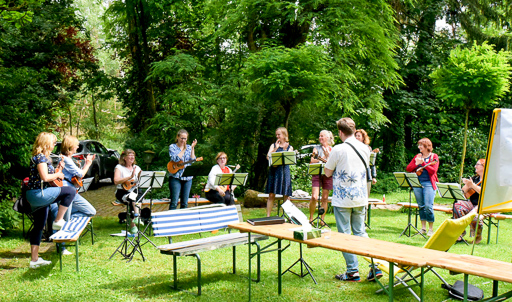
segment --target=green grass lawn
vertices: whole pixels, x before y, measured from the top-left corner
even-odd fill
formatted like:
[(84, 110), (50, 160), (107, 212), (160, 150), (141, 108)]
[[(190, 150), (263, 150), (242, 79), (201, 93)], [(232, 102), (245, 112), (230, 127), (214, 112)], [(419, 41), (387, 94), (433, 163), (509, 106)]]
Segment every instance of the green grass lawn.
[[(157, 249), (148, 244), (142, 248), (148, 260), (143, 262), (138, 254), (130, 264), (122, 260), (119, 254), (108, 260), (122, 239), (118, 237), (110, 237), (109, 234), (119, 232), (122, 228), (116, 218), (95, 217), (94, 221), (96, 241), (93, 246), (87, 236), (80, 246), (80, 273), (76, 274), (74, 256), (64, 256), (64, 269), (60, 273), (57, 254), (51, 250), (41, 255), (54, 261), (52, 266), (33, 270), (28, 269), (29, 255), (29, 244), (21, 238), (21, 232), (0, 239), (1, 282), (0, 295), (2, 301), (213, 301), (246, 301), (248, 297), (247, 264), (247, 247), (237, 247), (237, 275), (231, 274), (231, 249), (224, 249), (201, 253), (203, 277), (202, 296), (198, 297), (190, 293), (197, 293), (196, 278), (196, 260), (192, 257), (178, 257), (179, 285), (187, 291), (175, 291), (170, 288), (172, 277), (172, 256), (160, 254)], [(318, 285), (314, 284), (310, 277), (300, 278), (292, 274), (283, 275), (283, 295), (277, 296), (277, 252), (262, 255), (262, 281), (252, 285), (252, 301), (388, 301), (387, 295), (373, 293), (379, 288), (377, 284), (364, 281), (360, 283), (343, 283), (334, 279), (334, 275), (345, 272), (345, 263), (341, 253), (321, 248), (304, 249), (304, 257), (313, 269)], [(426, 241), (419, 236), (397, 238), (407, 224), (407, 213), (375, 208), (372, 212), (371, 228), (367, 233), (372, 238), (418, 246), (422, 246)], [(502, 221), (500, 225), (499, 244), (495, 243), (495, 228), (490, 245), (486, 244), (486, 233), (482, 243), (475, 248), (474, 255), (510, 262), (512, 255), (510, 243), (512, 238), (512, 222)], [(441, 282), (432, 274), (426, 276), (426, 301), (443, 301), (448, 299), (447, 291), (440, 287)], [(299, 244), (293, 243), (283, 254), (283, 270), (299, 258)], [(486, 296), (491, 295), (492, 285), (491, 280), (470, 276), (470, 283), (482, 288)], [(264, 216), (265, 209), (243, 209), (244, 219)], [(449, 252), (459, 254), (471, 254), (471, 247), (457, 243)], [(386, 195), (386, 202), (408, 201), (408, 193)], [(395, 301), (413, 301), (412, 297), (406, 290), (396, 290)], [(450, 283), (463, 279), (463, 275), (452, 276), (442, 269), (437, 271)], [(364, 280), (369, 270), (367, 262), (360, 258), (360, 272)], [(199, 238), (197, 234), (174, 238), (175, 242)], [(436, 227), (449, 215), (442, 213), (436, 213)], [(512, 290), (512, 285), (500, 282), (500, 293)], [(332, 213), (325, 216), (328, 224), (335, 230), (335, 222)], [(158, 245), (167, 243), (165, 238), (151, 238)], [(387, 282), (387, 275), (380, 280)], [(436, 203), (443, 202), (436, 199)], [(74, 247), (69, 249), (74, 252)]]

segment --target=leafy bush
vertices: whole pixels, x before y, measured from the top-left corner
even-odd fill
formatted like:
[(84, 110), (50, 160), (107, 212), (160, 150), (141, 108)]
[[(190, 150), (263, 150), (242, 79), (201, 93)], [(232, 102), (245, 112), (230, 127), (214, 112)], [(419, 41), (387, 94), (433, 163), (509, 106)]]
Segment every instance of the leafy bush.
[(377, 176), (377, 182), (374, 186), (372, 184), (371, 193), (383, 194), (395, 192), (399, 192), (403, 190), (399, 186), (393, 174), (394, 173), (384, 172), (380, 172)]
[(292, 190), (302, 190), (311, 194), (312, 192), (311, 187), (312, 189), (311, 177), (312, 176), (308, 174), (308, 165), (304, 163), (300, 163), (302, 164), (295, 165), (291, 165), (290, 168), (291, 177), (292, 185)]
[(8, 230), (14, 229), (14, 228), (19, 221), (19, 213), (15, 212), (12, 208), (13, 203), (6, 200), (7, 201), (0, 202), (0, 236), (3, 234), (7, 233)]

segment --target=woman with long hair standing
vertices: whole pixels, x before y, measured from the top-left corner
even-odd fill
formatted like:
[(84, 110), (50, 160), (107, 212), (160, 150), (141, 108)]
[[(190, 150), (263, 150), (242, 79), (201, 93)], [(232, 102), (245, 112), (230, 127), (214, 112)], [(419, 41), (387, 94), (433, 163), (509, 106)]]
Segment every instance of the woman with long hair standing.
[[(266, 191), (269, 195), (267, 202), (267, 217), (269, 217), (271, 213), (275, 196), (275, 194), (282, 194), (285, 202), (290, 195), (291, 197), (292, 191), (290, 168), (288, 165), (281, 165), (277, 166), (271, 166), (269, 169), (269, 174), (267, 182)], [(276, 129), (276, 135), (277, 141), (271, 145), (267, 154), (267, 159), (271, 161), (271, 154), (275, 152), (293, 151), (293, 147), (289, 144), (288, 135), (288, 130), (284, 127), (280, 127)], [(282, 191), (284, 186), (284, 192)]]
[[(28, 186), (26, 197), (32, 208), (33, 222), (33, 228), (30, 235), (31, 253), (31, 259), (29, 267), (34, 268), (51, 264), (51, 261), (47, 261), (38, 256), (39, 248), (42, 236), (43, 229), (48, 216), (49, 205), (53, 203), (59, 203), (57, 215), (51, 227), (55, 230), (60, 230), (65, 222), (63, 218), (65, 213), (72, 202), (76, 194), (76, 189), (73, 187), (53, 187), (48, 183), (64, 179), (64, 174), (55, 170), (51, 163), (49, 156), (57, 142), (57, 138), (53, 133), (41, 132), (37, 137), (33, 145)], [(59, 161), (59, 169), (63, 168), (65, 162)]]
[[(186, 164), (185, 168), (178, 170), (175, 174), (170, 174), (169, 181), (169, 186), (171, 202), (169, 208), (171, 210), (177, 209), (178, 199), (180, 199), (180, 208), (187, 208), (188, 204), (188, 200), (192, 184), (193, 176), (188, 176), (182, 177), (186, 167), (191, 164)], [(169, 154), (171, 162), (178, 162), (182, 161), (184, 162), (196, 159), (194, 147), (197, 145), (197, 140), (194, 140), (191, 145), (187, 144), (189, 134), (186, 130), (182, 129), (177, 132), (175, 143), (169, 146)]]
[[(321, 204), (324, 211), (321, 217), (323, 222), (327, 211), (328, 205), (329, 192), (333, 189), (332, 177), (328, 177), (324, 175), (312, 175), (312, 195), (309, 206), (310, 214), (309, 218), (310, 224), (313, 220), (313, 217), (318, 200), (320, 191), (320, 188), (322, 188)], [(310, 163), (312, 164), (321, 162), (325, 163), (328, 159), (334, 143), (334, 137), (331, 131), (326, 130), (322, 130), (319, 135), (319, 140), (320, 144), (314, 147)]]

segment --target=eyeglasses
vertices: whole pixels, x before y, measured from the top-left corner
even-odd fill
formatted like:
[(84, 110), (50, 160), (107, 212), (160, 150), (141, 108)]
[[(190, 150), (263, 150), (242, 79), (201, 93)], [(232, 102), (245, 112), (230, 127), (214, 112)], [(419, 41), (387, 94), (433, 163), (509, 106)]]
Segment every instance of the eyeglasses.
[(474, 166), (483, 166), (483, 164), (478, 163)]
[(226, 157), (219, 157), (220, 160), (225, 160), (228, 158)]

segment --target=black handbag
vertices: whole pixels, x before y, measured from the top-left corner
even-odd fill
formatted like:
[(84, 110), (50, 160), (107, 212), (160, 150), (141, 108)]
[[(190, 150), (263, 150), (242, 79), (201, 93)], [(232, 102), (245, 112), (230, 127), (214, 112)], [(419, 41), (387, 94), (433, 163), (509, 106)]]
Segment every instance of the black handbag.
[(13, 205), (13, 210), (22, 214), (30, 214), (32, 211), (31, 205), (30, 204), (26, 198), (24, 193), (22, 193), (22, 195), (17, 198)]
[[(456, 299), (463, 300), (464, 296), (464, 282), (459, 280), (452, 285), (449, 285), (449, 287), (442, 283), (442, 287), (448, 290), (450, 296)], [(483, 299), (484, 295), (483, 290), (473, 285), (469, 284), (468, 285), (468, 297), (467, 297), (469, 301), (478, 301)]]
[(28, 214), (32, 213), (32, 209), (30, 204), (26, 198), (26, 192), (28, 188), (27, 189), (28, 178), (22, 182), (21, 189), (21, 194), (14, 203), (13, 206), (13, 210), (22, 214)]
[(351, 147), (352, 147), (359, 157), (363, 163), (366, 169), (366, 175), (367, 181), (372, 181), (372, 178), (371, 169), (366, 163), (363, 158), (353, 145), (347, 142), (346, 143)]

